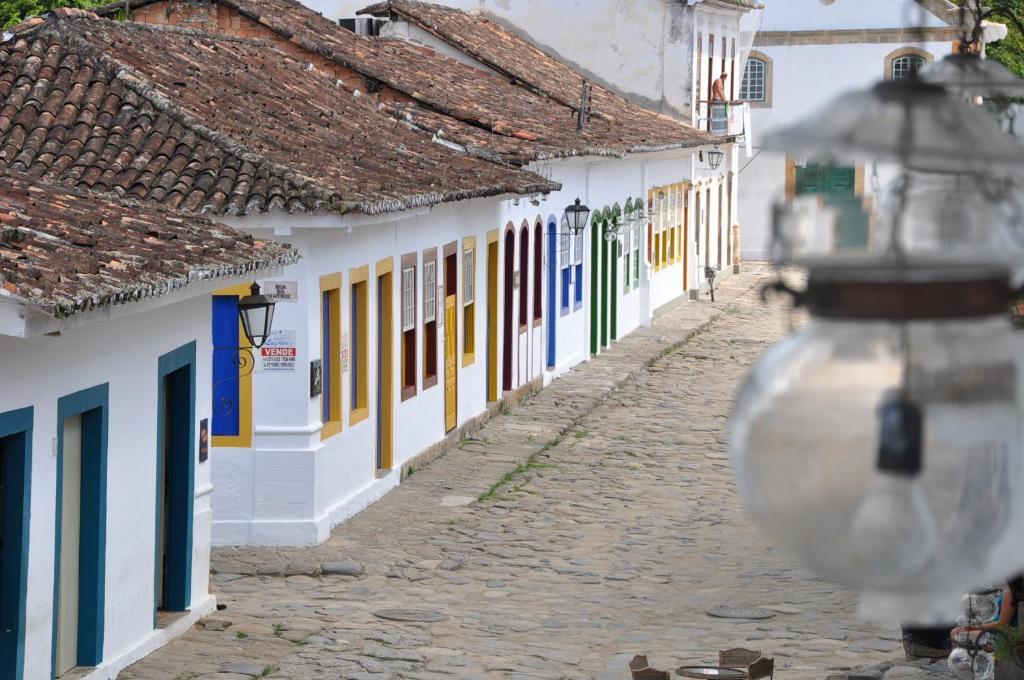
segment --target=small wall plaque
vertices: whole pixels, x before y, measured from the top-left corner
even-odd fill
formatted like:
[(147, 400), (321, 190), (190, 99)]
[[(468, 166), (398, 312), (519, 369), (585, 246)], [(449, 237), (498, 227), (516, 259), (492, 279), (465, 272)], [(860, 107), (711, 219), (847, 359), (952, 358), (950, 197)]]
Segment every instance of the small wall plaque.
[(207, 462), (209, 455), (209, 446), (208, 423), (208, 419), (205, 418), (200, 421), (199, 432), (199, 447), (198, 458), (200, 463)]
[(318, 359), (311, 362), (310, 367), (310, 398), (314, 398), (320, 396), (322, 393), (322, 359)]

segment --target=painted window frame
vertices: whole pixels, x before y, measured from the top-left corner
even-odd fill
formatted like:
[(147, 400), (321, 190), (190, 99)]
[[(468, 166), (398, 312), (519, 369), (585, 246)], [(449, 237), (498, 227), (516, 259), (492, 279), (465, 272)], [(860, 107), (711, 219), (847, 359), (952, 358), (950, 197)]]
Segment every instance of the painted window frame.
[[(109, 383), (103, 383), (59, 398), (57, 404), (57, 457), (56, 461), (54, 559), (51, 646), (51, 677), (56, 677), (59, 615), (60, 569), (60, 553), (62, 522), (64, 421), (68, 418), (100, 410), (100, 424), (98, 450), (99, 454), (95, 462), (99, 493), (92, 503), (82, 493), (81, 504), (93, 510), (95, 514), (90, 524), (95, 524), (94, 555), (79, 545), (79, 562), (95, 566), (95, 571), (79, 577), (79, 615), (77, 666), (99, 666), (103, 660), (106, 594), (105, 590), (107, 507), (109, 412)], [(87, 596), (92, 603), (95, 619), (82, 625), (83, 595)], [(82, 480), (86, 476), (83, 456)]]
[(422, 351), (423, 355), (422, 366), (422, 390), (426, 391), (438, 384), (438, 374), (439, 368), (438, 353), (439, 347), (438, 336), (437, 287), (438, 249), (434, 247), (422, 251), (422, 270), (421, 279), (423, 291), (421, 296), (423, 305), (421, 326), (423, 331)]
[[(748, 56), (739, 90), (739, 101), (747, 102), (752, 108), (771, 108), (773, 104), (773, 61), (771, 57), (761, 51), (753, 50)], [(762, 69), (761, 97), (757, 99), (750, 97), (748, 81), (748, 69), (752, 61), (758, 62)]]
[[(17, 636), (13, 641), (14, 653), (13, 669), (15, 678), (23, 677), (28, 616), (27, 615), (29, 561), (31, 532), (30, 525), (32, 478), (33, 446), (34, 407), (30, 406), (0, 413), (0, 439), (11, 437), (20, 437), (22, 441), (21, 479), (22, 489), (20, 525), (17, 548), (18, 574), (18, 582), (16, 588), (18, 595), (16, 610), (13, 615), (16, 620)], [(1, 525), (0, 530), (6, 530)]]
[(320, 341), (323, 385), (320, 397), (321, 407), (321, 442), (342, 431), (343, 409), (341, 359), (341, 307), (342, 273), (335, 273), (319, 277), (320, 299)]
[(884, 60), (884, 80), (891, 81), (895, 79), (897, 66), (901, 60), (909, 58), (916, 58), (922, 60), (918, 70), (934, 62), (934, 55), (927, 51), (918, 47), (910, 46), (906, 46), (897, 49), (887, 54)]
[(368, 265), (349, 269), (349, 313), (350, 377), (348, 383), (350, 393), (349, 425), (353, 426), (368, 419), (369, 415), (369, 342), (370, 338), (369, 327), (369, 286)]
[[(253, 444), (253, 375), (252, 366), (245, 362), (240, 361), (238, 371), (238, 395), (236, 407), (239, 415), (238, 435), (217, 435), (213, 433), (211, 421), (211, 446), (217, 448), (250, 448)], [(240, 298), (250, 295), (251, 282), (214, 291), (213, 296), (222, 296)], [(238, 323), (238, 348), (232, 348), (232, 351), (249, 352), (254, 351), (245, 335), (240, 317)], [(211, 400), (213, 400), (213, 392), (211, 388)], [(212, 406), (216, 410), (217, 404)], [(217, 348), (212, 348), (215, 353)]]
[[(185, 579), (180, 592), (171, 594), (172, 598), (177, 595), (177, 602), (167, 603), (166, 611), (188, 611), (192, 603), (192, 564), (194, 545), (195, 490), (196, 462), (196, 409), (197, 381), (196, 345), (194, 340), (158, 358), (158, 403), (157, 458), (159, 462), (156, 470), (155, 487), (156, 516), (161, 517), (163, 506), (161, 492), (167, 460), (163, 457), (164, 435), (164, 420), (160, 414), (165, 414), (164, 389), (164, 378), (183, 368), (190, 367), (188, 429), (185, 437), (188, 443), (188, 465), (183, 496), (188, 506), (182, 514), (186, 519), (185, 536), (180, 539), (183, 544), (184, 563), (182, 569)], [(158, 560), (162, 538), (161, 523), (156, 522), (154, 542), (154, 578), (153, 623), (154, 629), (158, 628), (158, 604), (160, 596), (157, 585), (159, 581), (156, 575), (162, 567)]]
[[(400, 335), (401, 339), (400, 356), (401, 387), (400, 400), (405, 401), (417, 395), (418, 366), (417, 361), (418, 321), (419, 300), (417, 299), (418, 279), (418, 255), (414, 252), (401, 255), (400, 266)], [(407, 308), (410, 301), (406, 298), (411, 295), (411, 309)], [(411, 276), (411, 290), (407, 285)]]
[(462, 366), (466, 367), (475, 363), (476, 353), (476, 298), (475, 293), (477, 286), (477, 246), (476, 237), (463, 237), (462, 286), (463, 341)]

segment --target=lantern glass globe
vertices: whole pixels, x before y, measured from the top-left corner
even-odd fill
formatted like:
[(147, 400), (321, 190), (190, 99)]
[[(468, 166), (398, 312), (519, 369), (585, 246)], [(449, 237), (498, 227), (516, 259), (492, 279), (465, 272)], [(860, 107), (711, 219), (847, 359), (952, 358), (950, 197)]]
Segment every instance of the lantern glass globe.
[[(1024, 563), (1024, 541), (1019, 541), (1019, 527), (1024, 525), (1024, 505), (1019, 394), (1022, 386), (1024, 346), (1005, 315), (969, 320), (882, 322), (816, 319), (769, 350), (750, 374), (737, 399), (731, 423), (730, 449), (741, 493), (754, 518), (767, 533), (815, 572), (862, 593), (862, 614), (871, 618), (923, 623), (956, 620), (963, 593), (1004, 579)], [(882, 414), (896, 392), (920, 411), (920, 470), (915, 475), (889, 471), (879, 466), (885, 428)]]

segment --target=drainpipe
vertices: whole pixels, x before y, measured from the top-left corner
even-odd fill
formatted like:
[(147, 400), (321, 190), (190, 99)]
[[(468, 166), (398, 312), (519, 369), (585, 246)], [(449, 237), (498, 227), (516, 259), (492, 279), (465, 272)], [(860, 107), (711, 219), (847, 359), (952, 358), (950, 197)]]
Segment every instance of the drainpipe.
[[(651, 307), (651, 281), (646, 263), (641, 267), (642, 277), (640, 296), (640, 325), (644, 327), (651, 327), (653, 315)], [(647, 251), (647, 201), (648, 179), (648, 161), (644, 160), (641, 163), (641, 182), (640, 197), (644, 211), (644, 216), (640, 231), (641, 261), (646, 262), (645, 255)]]

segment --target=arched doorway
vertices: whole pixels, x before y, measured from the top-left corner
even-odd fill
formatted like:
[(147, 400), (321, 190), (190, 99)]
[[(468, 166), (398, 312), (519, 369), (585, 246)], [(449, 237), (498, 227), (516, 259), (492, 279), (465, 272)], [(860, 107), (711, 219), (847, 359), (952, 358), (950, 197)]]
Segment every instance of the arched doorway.
[(504, 242), (504, 270), (503, 274), (504, 286), (503, 331), (502, 376), (502, 391), (508, 391), (512, 389), (512, 354), (514, 331), (514, 315), (513, 311), (514, 297), (515, 239), (514, 231), (510, 228), (506, 232)]
[(547, 368), (554, 368), (556, 364), (556, 316), (555, 311), (557, 307), (556, 296), (558, 287), (556, 278), (560, 270), (559, 255), (559, 248), (557, 224), (552, 218), (548, 226), (548, 310), (547, 337)]

